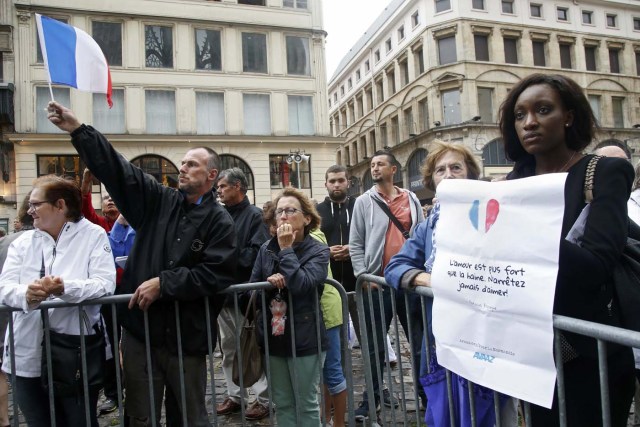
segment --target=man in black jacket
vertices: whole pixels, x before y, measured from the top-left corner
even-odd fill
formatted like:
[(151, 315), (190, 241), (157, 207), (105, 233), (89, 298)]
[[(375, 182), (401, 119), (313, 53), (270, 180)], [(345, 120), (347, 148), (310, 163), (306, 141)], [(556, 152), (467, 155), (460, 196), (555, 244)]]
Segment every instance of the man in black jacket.
[[(215, 320), (225, 299), (217, 294), (234, 282), (236, 255), (235, 244), (236, 238), (232, 218), (217, 202), (212, 188), (218, 174), (219, 158), (213, 150), (203, 147), (190, 149), (183, 158), (179, 178), (179, 191), (165, 187), (121, 156), (98, 131), (79, 122), (73, 112), (60, 104), (51, 101), (48, 108), (50, 122), (71, 134), (73, 144), (81, 158), (104, 185), (122, 213), (137, 231), (136, 242), (129, 256), (118, 293), (133, 293), (128, 308), (120, 305), (118, 312), (123, 326), (122, 345), (124, 377), (127, 386), (126, 407), (132, 426), (147, 426), (159, 422), (162, 397), (165, 391), (177, 401), (180, 414), (166, 414), (173, 419), (182, 417), (182, 424), (190, 426), (209, 426), (205, 403), (207, 339), (207, 327), (211, 330), (215, 342)], [(150, 411), (149, 379), (153, 381), (154, 413)], [(145, 342), (147, 336), (150, 342), (151, 366), (147, 364)], [(183, 369), (179, 369), (179, 349), (182, 353)], [(186, 393), (181, 393), (181, 380), (185, 383)]]
[[(235, 167), (220, 172), (217, 187), (217, 192), (219, 199), (233, 219), (237, 237), (236, 241), (237, 249), (237, 266), (236, 283), (248, 282), (259, 250), (263, 243), (270, 238), (262, 220), (262, 211), (250, 203), (246, 195), (248, 184), (247, 178), (240, 168)], [(218, 318), (218, 322), (221, 339), (221, 348), (223, 355), (222, 369), (227, 385), (228, 397), (221, 403), (216, 406), (217, 415), (225, 415), (240, 411), (241, 407), (241, 399), (247, 397), (247, 393), (232, 381), (233, 360), (236, 354), (236, 340), (239, 335), (236, 330), (237, 323), (242, 321), (242, 313), (235, 313), (235, 306), (232, 296), (228, 296), (227, 301)], [(245, 417), (249, 420), (258, 420), (269, 416), (267, 382), (265, 375), (251, 387), (257, 400), (245, 411)]]
[(317, 209), (322, 219), (321, 230), (325, 234), (330, 251), (330, 264), (333, 278), (341, 283), (347, 292), (351, 292), (348, 303), (350, 315), (359, 341), (360, 339), (360, 332), (358, 316), (354, 295), (356, 282), (349, 252), (349, 234), (352, 214), (355, 202), (355, 198), (347, 195), (349, 184), (346, 167), (339, 165), (333, 165), (326, 170), (325, 177), (325, 186), (328, 192), (328, 197), (322, 202), (317, 205)]

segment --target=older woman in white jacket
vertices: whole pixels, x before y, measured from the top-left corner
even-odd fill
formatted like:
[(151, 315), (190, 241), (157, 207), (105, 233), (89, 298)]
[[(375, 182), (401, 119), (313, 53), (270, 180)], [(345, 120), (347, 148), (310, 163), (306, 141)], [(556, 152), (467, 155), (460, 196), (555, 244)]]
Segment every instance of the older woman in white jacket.
[[(102, 228), (83, 218), (81, 214), (81, 192), (73, 181), (50, 175), (36, 179), (29, 201), (29, 214), (33, 217), (35, 230), (25, 232), (11, 244), (0, 278), (0, 303), (22, 309), (13, 313), (14, 335), (15, 367), (11, 366), (8, 335), (2, 370), (10, 374), (14, 369), (17, 377), (15, 398), (29, 426), (47, 426), (51, 425), (47, 391), (42, 387), (41, 365), (43, 326), (39, 305), (43, 300), (58, 299), (68, 302), (78, 302), (112, 294), (115, 288), (115, 269), (107, 236)], [(84, 399), (80, 397), (55, 397), (56, 425), (85, 425)], [(73, 335), (80, 335), (77, 308), (49, 308), (49, 324), (52, 331)], [(83, 332), (89, 335), (96, 333), (92, 326), (100, 321), (100, 305), (84, 306), (89, 322), (88, 329)], [(89, 410), (92, 426), (97, 426), (96, 409), (98, 390), (90, 392)]]

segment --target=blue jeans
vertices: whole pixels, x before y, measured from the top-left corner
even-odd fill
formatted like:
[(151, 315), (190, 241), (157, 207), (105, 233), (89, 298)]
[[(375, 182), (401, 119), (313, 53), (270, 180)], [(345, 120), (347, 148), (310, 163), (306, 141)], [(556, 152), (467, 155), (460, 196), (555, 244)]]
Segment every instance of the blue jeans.
[[(42, 385), (42, 381), (41, 377), (31, 378), (16, 376), (16, 389), (14, 390), (17, 403), (25, 418), (29, 427), (49, 427), (51, 423), (50, 413), (48, 404), (49, 400), (48, 392)], [(84, 396), (79, 394), (79, 396), (62, 398), (56, 397), (54, 402), (56, 421), (56, 426), (81, 426), (86, 425), (85, 413)], [(91, 427), (98, 427), (96, 411), (98, 396), (98, 391), (92, 391), (89, 397), (89, 410), (91, 423)]]
[(341, 343), (340, 336), (341, 326), (336, 326), (326, 331), (328, 342), (325, 362), (323, 368), (323, 376), (324, 382), (332, 396), (340, 393), (345, 390), (347, 386), (341, 363)]

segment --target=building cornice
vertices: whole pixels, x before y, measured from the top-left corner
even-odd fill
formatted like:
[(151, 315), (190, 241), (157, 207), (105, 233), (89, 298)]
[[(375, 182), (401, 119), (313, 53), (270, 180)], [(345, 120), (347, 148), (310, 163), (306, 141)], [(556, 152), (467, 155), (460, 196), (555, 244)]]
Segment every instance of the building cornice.
[[(214, 21), (216, 25), (227, 26), (284, 31), (303, 31), (308, 32), (314, 36), (326, 37), (328, 33), (324, 30), (307, 26), (258, 24), (259, 20), (255, 20), (251, 22), (240, 20), (225, 19), (217, 15), (214, 20), (205, 18), (201, 15), (197, 16), (175, 16), (163, 15), (159, 13), (151, 14), (127, 10), (126, 12), (121, 12), (114, 10), (79, 9), (78, 7), (50, 6), (20, 4), (16, 4), (16, 9), (22, 20), (30, 19), (30, 13), (39, 13), (44, 14), (51, 13), (55, 15), (67, 15), (72, 16), (81, 13), (91, 16), (108, 16), (111, 20), (115, 17), (120, 18), (124, 21), (128, 21), (134, 18), (142, 20), (150, 20), (155, 21), (164, 20), (168, 20), (175, 23), (198, 23), (202, 25), (211, 25)], [(263, 12), (276, 14), (277, 13), (293, 13), (287, 9), (274, 9), (265, 7)], [(215, 7), (223, 5), (229, 8), (229, 4), (219, 3), (216, 4), (208, 3), (207, 6)], [(291, 18), (288, 22), (294, 23), (301, 21)]]
[[(476, 28), (478, 33), (482, 32), (483, 28), (500, 28), (503, 36), (515, 38), (520, 38), (524, 33), (533, 34), (533, 38), (537, 40), (549, 40), (551, 34), (565, 34), (572, 37), (588, 39), (611, 39), (625, 41), (634, 39), (628, 34), (604, 34), (598, 31), (600, 27), (558, 28), (557, 23), (548, 20), (520, 22), (512, 21), (505, 21), (491, 18), (483, 19), (451, 13), (449, 19), (440, 22), (428, 23), (421, 29), (420, 33), (412, 36), (412, 40), (409, 46), (417, 40), (422, 41), (422, 37), (431, 33), (436, 39), (446, 35), (441, 30), (457, 24), (472, 26)], [(370, 34), (365, 43), (360, 41), (353, 46), (349, 53), (342, 60), (341, 64), (329, 80), (328, 87), (329, 92), (334, 92), (367, 55), (369, 48), (385, 38), (387, 34), (395, 29), (394, 25), (380, 25), (375, 34)], [(602, 4), (610, 3), (613, 8), (624, 7), (626, 13), (632, 13), (630, 7), (638, 8), (633, 4), (611, 1)], [(382, 60), (379, 66), (373, 67), (375, 72), (385, 68), (387, 60)], [(614, 9), (620, 13), (622, 9)], [(640, 6), (640, 1), (635, 2)]]
[[(128, 134), (104, 134), (111, 143), (126, 143), (135, 144), (139, 143), (168, 144), (203, 144), (207, 143), (216, 144), (224, 143), (229, 145), (234, 143), (241, 144), (253, 143), (262, 144), (273, 144), (277, 143), (288, 144), (294, 143), (302, 145), (317, 144), (326, 144), (339, 145), (345, 142), (343, 138), (328, 136), (246, 136), (240, 135), (236, 136), (220, 135), (172, 135)], [(44, 133), (13, 133), (4, 135), (5, 140), (21, 146), (64, 143), (69, 144), (70, 140), (68, 134)]]

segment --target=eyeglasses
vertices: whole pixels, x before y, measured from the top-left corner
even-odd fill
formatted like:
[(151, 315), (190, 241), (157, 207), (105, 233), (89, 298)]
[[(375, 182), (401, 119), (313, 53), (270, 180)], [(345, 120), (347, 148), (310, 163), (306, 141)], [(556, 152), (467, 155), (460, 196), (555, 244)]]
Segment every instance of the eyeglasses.
[(40, 201), (38, 202), (28, 202), (28, 204), (29, 210), (33, 210), (37, 209), (40, 205), (47, 203), (52, 203), (48, 201)]
[(299, 209), (295, 208), (287, 208), (283, 209), (279, 208), (281, 209), (276, 209), (275, 213), (278, 217), (282, 215), (283, 213), (288, 217), (292, 216), (293, 215), (298, 212), (304, 213), (303, 212), (303, 211)]

